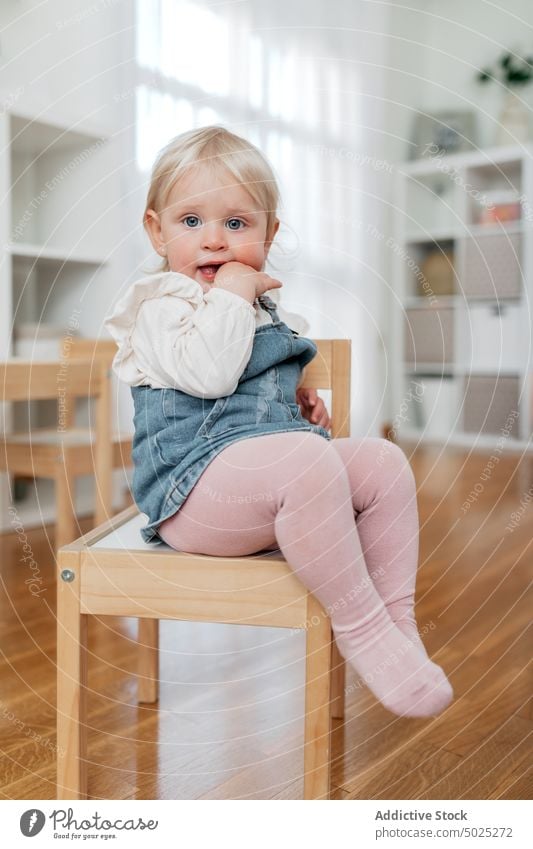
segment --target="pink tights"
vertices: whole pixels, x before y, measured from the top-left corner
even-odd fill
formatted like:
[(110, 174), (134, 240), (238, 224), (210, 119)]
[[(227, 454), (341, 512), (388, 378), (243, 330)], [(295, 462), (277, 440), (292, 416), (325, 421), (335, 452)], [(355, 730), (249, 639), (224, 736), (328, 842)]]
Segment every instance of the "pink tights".
[(339, 438), (329, 442), (311, 432), (286, 432), (244, 439), (226, 447), (209, 465), (178, 512), (159, 526), (159, 533), (166, 543), (177, 550), (216, 556), (241, 556), (279, 548), (290, 567), (328, 613), (340, 654), (351, 664), (386, 708), (399, 715), (423, 717), (439, 714), (450, 702), (454, 693), (442, 669), (430, 661), (418, 634), (413, 610), (418, 553), (418, 517), (415, 479), (403, 450), (389, 441), (377, 438)]

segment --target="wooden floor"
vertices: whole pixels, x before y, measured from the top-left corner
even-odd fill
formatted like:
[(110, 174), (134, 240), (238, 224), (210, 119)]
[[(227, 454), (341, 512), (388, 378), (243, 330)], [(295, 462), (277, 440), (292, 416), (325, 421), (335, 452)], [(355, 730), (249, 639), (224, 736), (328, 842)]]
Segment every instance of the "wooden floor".
[[(418, 483), (421, 532), (420, 568), (417, 589), (417, 618), (428, 652), (448, 673), (457, 697), (443, 716), (432, 720), (399, 719), (384, 709), (367, 691), (354, 688), (355, 675), (348, 671), (346, 718), (335, 722), (333, 745), (333, 799), (528, 799), (533, 791), (531, 770), (533, 713), (529, 664), (532, 642), (528, 628), (532, 606), (528, 589), (533, 569), (533, 459), (501, 454), (492, 474), (482, 476), (488, 456), (450, 449), (403, 447), (412, 463)], [(162, 622), (161, 695), (158, 707), (136, 706), (135, 658), (136, 619), (103, 619), (90, 621), (89, 694), (89, 796), (99, 799), (302, 798), (304, 634), (290, 630), (167, 622)], [(47, 799), (55, 798), (55, 593), (53, 556), (46, 530), (27, 532), (27, 549), (16, 532), (0, 538), (2, 562), (0, 716), (0, 798)], [(40, 579), (33, 587), (33, 596), (27, 579)], [(472, 494), (468, 511), (463, 505)]]

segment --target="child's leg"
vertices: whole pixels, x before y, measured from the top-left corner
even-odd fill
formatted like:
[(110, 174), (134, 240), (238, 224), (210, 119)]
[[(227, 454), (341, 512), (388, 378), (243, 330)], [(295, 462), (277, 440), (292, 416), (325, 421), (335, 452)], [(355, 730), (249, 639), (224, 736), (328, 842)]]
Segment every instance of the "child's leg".
[(405, 455), (399, 447), (389, 441), (378, 438), (351, 438), (334, 439), (332, 444), (341, 456), (349, 478), (356, 523), (367, 567), (374, 584), (392, 619), (401, 631), (422, 646), (414, 614), (415, 587), (419, 552), (419, 525), (415, 478)]
[[(354, 667), (385, 706), (399, 715), (428, 716), (441, 712), (451, 700), (452, 692), (444, 673), (394, 625), (368, 574), (354, 517), (349, 479), (342, 459), (331, 443), (314, 434), (297, 432), (262, 436), (240, 441), (229, 446), (208, 466), (179, 512), (160, 526), (161, 537), (176, 548), (197, 553), (237, 556), (257, 552), (276, 540), (288, 563), (305, 586), (315, 595), (329, 615), (340, 652)], [(362, 504), (372, 504), (372, 498), (365, 499), (365, 486), (373, 490), (374, 481), (361, 481)]]

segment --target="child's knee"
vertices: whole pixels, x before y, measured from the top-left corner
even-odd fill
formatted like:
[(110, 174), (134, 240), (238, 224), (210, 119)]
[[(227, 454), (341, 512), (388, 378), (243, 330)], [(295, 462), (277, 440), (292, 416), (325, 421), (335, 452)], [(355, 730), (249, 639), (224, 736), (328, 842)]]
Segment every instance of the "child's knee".
[(378, 453), (378, 462), (387, 475), (393, 482), (416, 487), (416, 483), (413, 471), (408, 458), (403, 450), (396, 444), (384, 439), (379, 439), (378, 442), (381, 443)]

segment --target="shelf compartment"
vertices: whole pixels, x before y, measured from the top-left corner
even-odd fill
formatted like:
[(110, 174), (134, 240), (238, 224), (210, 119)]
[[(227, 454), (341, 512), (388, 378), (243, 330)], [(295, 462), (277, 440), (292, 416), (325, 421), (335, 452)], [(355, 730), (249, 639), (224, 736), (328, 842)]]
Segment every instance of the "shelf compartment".
[(465, 231), (465, 235), (474, 237), (478, 236), (501, 235), (505, 235), (517, 233), (522, 233), (525, 229), (525, 223), (521, 218), (520, 220), (501, 222), (502, 223), (480, 224), (473, 224)]
[[(10, 240), (15, 250), (18, 243), (30, 244), (51, 250), (63, 251), (65, 244), (81, 256), (98, 255), (112, 249), (108, 224), (109, 216), (102, 206), (102, 198), (106, 191), (103, 182), (109, 171), (109, 147), (107, 139), (10, 114), (10, 161), (11, 205)], [(80, 222), (86, 222), (86, 226), (80, 227)]]
[(405, 241), (408, 243), (418, 243), (422, 245), (425, 243), (436, 244), (444, 242), (450, 242), (459, 236), (463, 229), (456, 228), (456, 229), (445, 228), (447, 229), (430, 230), (426, 232), (413, 230), (409, 231), (405, 234)]
[(526, 358), (527, 322), (527, 313), (521, 304), (512, 301), (475, 303), (471, 301), (464, 305), (458, 316), (458, 343), (457, 360), (461, 369), (467, 370), (499, 373), (502, 371), (520, 373)]
[(24, 243), (16, 243), (8, 246), (8, 250), (15, 261), (33, 260), (38, 263), (62, 264), (71, 263), (75, 263), (83, 265), (93, 265), (100, 266), (106, 263), (107, 259), (102, 256), (84, 256), (70, 251), (64, 248), (50, 248), (34, 244)]
[(420, 233), (423, 239), (430, 238), (430, 233), (453, 233), (457, 231), (459, 223), (453, 204), (454, 186), (448, 175), (436, 173), (418, 178), (408, 177), (406, 185), (406, 210), (412, 210), (411, 216), (405, 216), (405, 230), (411, 233)]
[(408, 263), (408, 270), (406, 284), (408, 296), (423, 298), (449, 298), (455, 295), (458, 289), (455, 267), (456, 259), (455, 242), (451, 240), (442, 240), (438, 242), (424, 241), (411, 241), (407, 243)]
[(38, 120), (12, 111), (10, 115), (12, 140), (16, 143), (16, 148), (21, 153), (35, 157), (47, 152), (52, 147), (57, 150), (70, 151), (80, 147), (89, 146), (102, 139), (102, 134), (82, 129), (74, 129), (57, 124)]
[(471, 164), (466, 168), (466, 179), (481, 192), (507, 191), (520, 192), (523, 178), (522, 161), (523, 153), (518, 150), (515, 156), (511, 156), (507, 160), (501, 158), (497, 161), (487, 161), (483, 163)]
[(405, 312), (404, 341), (404, 360), (410, 368), (418, 363), (435, 364), (453, 363), (455, 359), (454, 352), (454, 309), (450, 307), (439, 307), (428, 306), (417, 308), (408, 308)]
[(32, 323), (56, 325), (63, 328), (65, 334), (77, 329), (84, 300), (93, 288), (97, 287), (104, 269), (92, 264), (63, 263), (55, 261), (40, 263), (25, 257), (13, 259), (12, 280), (12, 292), (13, 312), (11, 328), (11, 338), (15, 339), (19, 337), (18, 329), (21, 324)]
[(402, 163), (402, 172), (405, 176), (416, 175), (420, 177), (428, 176), (442, 171), (445, 166), (449, 171), (469, 168), (482, 173), (491, 171), (500, 170), (504, 173), (516, 168), (516, 164), (524, 155), (524, 147), (528, 151), (529, 145), (494, 146), (481, 151), (472, 151), (449, 154), (443, 157), (423, 158), (416, 160)]
[(508, 430), (511, 438), (518, 439), (520, 434), (520, 416), (519, 409), (520, 377), (494, 375), (464, 377), (462, 383), (463, 407), (463, 429), (466, 433), (475, 434), (496, 434), (503, 435), (503, 429)]
[(450, 373), (438, 375), (417, 372), (409, 375), (407, 386), (407, 397), (413, 401), (409, 406), (404, 420), (407, 428), (415, 428), (424, 438), (435, 439), (447, 439), (456, 429), (458, 425), (458, 411), (459, 383)]
[(463, 276), (460, 282), (464, 296), (482, 296), (496, 298), (520, 298), (522, 291), (522, 234), (519, 232), (479, 234), (463, 240)]

